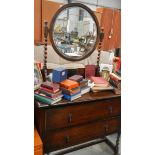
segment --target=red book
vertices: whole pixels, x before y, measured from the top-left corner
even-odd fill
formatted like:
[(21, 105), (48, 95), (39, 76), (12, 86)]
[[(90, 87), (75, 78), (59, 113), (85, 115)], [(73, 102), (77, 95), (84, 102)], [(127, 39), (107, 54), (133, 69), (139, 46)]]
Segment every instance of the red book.
[(40, 87), (40, 90), (42, 90), (46, 91), (50, 93), (55, 93), (59, 91), (59, 89), (55, 90), (52, 90), (44, 87)]
[(117, 67), (116, 65), (116, 70), (117, 72), (120, 68), (121, 64), (121, 58), (118, 58)]
[(46, 81), (48, 82), (43, 82), (41, 85), (41, 87), (47, 88), (53, 90), (54, 91), (60, 88), (59, 84), (51, 82)]
[(86, 65), (85, 68), (85, 78), (90, 78), (91, 76), (95, 76), (96, 68), (96, 66), (94, 65)]
[(100, 87), (104, 86), (102, 87), (108, 87), (109, 86), (109, 82), (104, 79), (105, 78), (99, 77), (93, 77), (93, 76), (90, 78), (93, 83), (94, 81), (95, 86), (100, 86), (98, 87), (102, 86)]

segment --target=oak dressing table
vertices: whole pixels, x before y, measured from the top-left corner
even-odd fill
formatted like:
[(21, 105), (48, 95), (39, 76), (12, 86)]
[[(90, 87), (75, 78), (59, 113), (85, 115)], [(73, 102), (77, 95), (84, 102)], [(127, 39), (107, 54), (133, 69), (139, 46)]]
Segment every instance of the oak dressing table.
[[(81, 147), (76, 147), (75, 145), (84, 143), (96, 139), (96, 142), (89, 143), (87, 146), (96, 144), (97, 143), (105, 141), (109, 144), (111, 144), (106, 140), (105, 136), (117, 132), (120, 136), (121, 116), (121, 99), (120, 95), (116, 95), (109, 91), (97, 93), (88, 93), (84, 95), (80, 98), (76, 100), (72, 101), (63, 100), (54, 105), (46, 107), (40, 107), (39, 109), (37, 102), (35, 102), (35, 124), (38, 131), (43, 142), (44, 153), (48, 153), (57, 150), (70, 147), (71, 146), (75, 146), (75, 148), (66, 150), (65, 152), (59, 153), (62, 154), (85, 147), (85, 144), (80, 146)], [(117, 144), (114, 148), (115, 155), (118, 150), (118, 146), (119, 136), (118, 136), (117, 140)]]

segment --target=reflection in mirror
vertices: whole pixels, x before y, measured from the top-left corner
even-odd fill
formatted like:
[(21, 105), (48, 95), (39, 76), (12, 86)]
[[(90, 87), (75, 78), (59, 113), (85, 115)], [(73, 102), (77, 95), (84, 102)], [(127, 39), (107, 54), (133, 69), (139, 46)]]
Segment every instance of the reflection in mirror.
[(56, 18), (53, 26), (53, 30), (49, 33), (53, 33), (52, 35), (54, 44), (60, 55), (67, 59), (67, 58), (71, 59), (78, 60), (85, 58), (90, 55), (90, 51), (92, 53), (97, 40), (97, 27), (96, 23), (88, 11), (78, 6), (72, 6), (74, 7), (69, 7), (61, 11)]

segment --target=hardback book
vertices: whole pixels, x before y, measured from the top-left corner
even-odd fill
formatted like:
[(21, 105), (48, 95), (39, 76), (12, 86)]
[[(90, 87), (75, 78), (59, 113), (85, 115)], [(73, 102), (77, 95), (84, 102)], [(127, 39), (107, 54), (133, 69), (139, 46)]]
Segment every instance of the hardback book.
[(67, 79), (63, 81), (60, 83), (60, 86), (65, 88), (68, 89), (72, 89), (79, 86), (79, 83), (75, 81)]
[(90, 92), (90, 87), (88, 86), (81, 88), (81, 95), (85, 94), (89, 92)]
[(79, 75), (74, 75), (70, 77), (69, 78), (69, 79), (75, 81), (80, 82), (83, 78), (83, 76)]
[(35, 93), (34, 96), (35, 99), (40, 102), (51, 105), (56, 103), (60, 101), (61, 101), (62, 97), (55, 99), (57, 100), (50, 99), (48, 98)]
[(115, 88), (111, 86), (105, 87), (95, 87), (95, 86), (91, 88), (92, 93), (93, 92), (97, 92), (109, 90), (113, 90)]
[(80, 87), (82, 88), (83, 87), (88, 86), (88, 80), (87, 79), (83, 79), (83, 80), (79, 82)]
[(120, 82), (121, 81), (121, 77), (117, 75), (114, 73), (110, 73), (109, 77), (113, 80), (117, 82)]
[(116, 88), (113, 90), (114, 93), (118, 95), (121, 94), (121, 90)]
[(47, 96), (51, 98), (55, 98), (61, 95), (62, 93), (62, 91), (60, 89), (58, 92), (54, 93), (50, 93), (46, 91), (39, 89), (38, 92)]
[(89, 78), (88, 79), (92, 76), (95, 76), (96, 70), (96, 66), (94, 65), (86, 65), (85, 68), (85, 78)]
[(81, 92), (76, 94), (69, 96), (71, 95), (64, 94), (63, 98), (64, 96), (64, 99), (71, 101), (72, 101), (81, 97)]
[(50, 89), (54, 91), (60, 88), (59, 84), (57, 83), (50, 82), (46, 81), (48, 82), (43, 82), (41, 85), (41, 87), (44, 87)]
[(110, 85), (111, 85), (116, 88), (121, 89), (121, 82), (117, 82), (113, 80), (110, 78), (109, 81)]
[(90, 78), (93, 83), (94, 81), (94, 85), (100, 87), (98, 86), (104, 87), (108, 87), (109, 86), (109, 82), (107, 81), (102, 77), (93, 77), (93, 76)]
[(72, 89), (68, 89), (61, 87), (62, 92), (63, 94), (72, 95), (76, 94), (80, 92), (80, 87), (76, 87)]
[(43, 90), (50, 93), (56, 93), (61, 89), (54, 90), (43, 87), (39, 87), (41, 88), (38, 90)]
[(63, 96), (63, 94), (62, 93), (54, 97), (53, 98), (42, 93), (39, 93), (39, 91), (37, 91), (34, 93), (44, 97), (49, 99), (56, 100), (58, 98), (64, 97)]
[(39, 107), (46, 107), (50, 105), (45, 103), (39, 102), (37, 101), (38, 108)]

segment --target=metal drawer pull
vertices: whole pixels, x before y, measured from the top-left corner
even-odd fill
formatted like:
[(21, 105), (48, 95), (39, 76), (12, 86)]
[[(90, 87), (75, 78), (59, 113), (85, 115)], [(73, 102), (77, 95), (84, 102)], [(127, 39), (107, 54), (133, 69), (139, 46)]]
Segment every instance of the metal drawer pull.
[(66, 144), (69, 143), (70, 139), (70, 137), (69, 136), (65, 136), (64, 140), (65, 138), (65, 142)]
[(72, 113), (69, 113), (68, 118), (68, 123), (71, 123), (72, 121)]
[(108, 106), (109, 113), (112, 113), (113, 111), (113, 107), (111, 105), (109, 108)]

